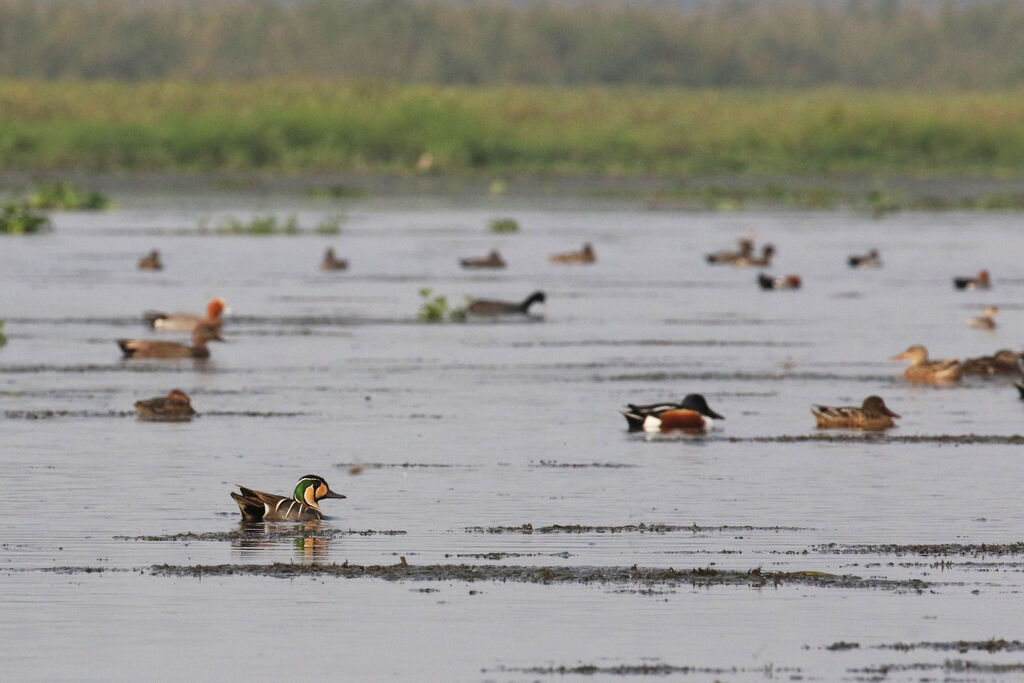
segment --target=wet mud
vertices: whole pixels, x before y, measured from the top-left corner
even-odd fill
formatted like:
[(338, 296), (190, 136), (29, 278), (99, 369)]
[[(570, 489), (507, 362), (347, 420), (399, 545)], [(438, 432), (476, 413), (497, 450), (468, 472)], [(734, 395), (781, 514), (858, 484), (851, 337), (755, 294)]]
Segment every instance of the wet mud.
[(485, 673), (511, 673), (546, 676), (560, 676), (575, 675), (592, 677), (598, 675), (630, 677), (643, 676), (662, 677), (674, 675), (715, 676), (733, 676), (750, 674), (772, 680), (775, 676), (788, 676), (790, 680), (800, 680), (801, 669), (794, 667), (779, 667), (771, 664), (756, 668), (738, 667), (720, 668), (693, 666), (680, 666), (662, 663), (642, 664), (601, 665), (587, 664), (526, 667), (521, 668), (501, 667), (493, 670), (485, 670)]
[(466, 527), (465, 532), (470, 533), (505, 534), (509, 533), (518, 534), (576, 534), (595, 533), (599, 534), (644, 533), (662, 534), (676, 532), (707, 533), (727, 533), (761, 531), (777, 532), (786, 531), (802, 531), (807, 529), (796, 527), (784, 527), (780, 526), (764, 527), (739, 525), (735, 526), (725, 525), (721, 526), (679, 525), (664, 524), (660, 523), (611, 526), (566, 525), (534, 526), (528, 523), (518, 526), (488, 527)]

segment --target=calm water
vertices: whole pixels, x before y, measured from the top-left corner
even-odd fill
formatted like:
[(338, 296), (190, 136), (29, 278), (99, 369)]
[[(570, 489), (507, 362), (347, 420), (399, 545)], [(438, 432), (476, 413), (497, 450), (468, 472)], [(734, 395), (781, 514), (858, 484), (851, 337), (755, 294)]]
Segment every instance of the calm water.
[[(1024, 406), (1007, 380), (972, 381), (947, 389), (910, 387), (891, 356), (921, 342), (937, 357), (970, 357), (1022, 346), (1024, 233), (1020, 214), (902, 214), (879, 219), (845, 212), (692, 213), (565, 201), (463, 204), (403, 199), (334, 204), (283, 197), (206, 196), (116, 197), (122, 208), (102, 214), (59, 213), (48, 236), (0, 239), (0, 313), (9, 342), (0, 352), (0, 463), (0, 581), (6, 618), (0, 622), (0, 660), (7, 680), (270, 679), (281, 675), (354, 680), (559, 680), (546, 667), (596, 665), (599, 679), (622, 680), (614, 668), (658, 664), (696, 669), (671, 676), (691, 680), (917, 680), (924, 676), (1008, 680), (1022, 672), (944, 673), (944, 661), (1020, 665), (1020, 653), (879, 650), (884, 644), (1020, 638), (1021, 556), (934, 556), (830, 552), (822, 544), (1013, 543), (1022, 538), (1021, 447), (991, 437), (1024, 434)], [(150, 566), (290, 562), (396, 564), (403, 555), (414, 566), (446, 563), (803, 570), (930, 582), (925, 592), (783, 586), (775, 588), (429, 582), (247, 576), (176, 578), (152, 575)], [(286, 494), (303, 473), (321, 474), (348, 500), (326, 502), (322, 537), (273, 533), (261, 541), (139, 538), (236, 531), (240, 519), (229, 493), (235, 483)], [(142, 325), (143, 310), (199, 311), (218, 294), (233, 308), (211, 361), (121, 361), (116, 337), (163, 338)], [(888, 441), (789, 442), (775, 437), (815, 435), (810, 403), (852, 404), (875, 392), (903, 417), (891, 437), (981, 435), (975, 443)], [(707, 438), (649, 439), (625, 432), (622, 404), (678, 398), (700, 391), (727, 420)], [(415, 321), (424, 285), (460, 303), (466, 295), (519, 301), (537, 288), (548, 293), (542, 321), (427, 325)], [(749, 231), (779, 248), (772, 274), (800, 273), (804, 290), (762, 293), (754, 270), (707, 266), (702, 257)], [(312, 227), (327, 215), (345, 214), (341, 235), (262, 238), (197, 234), (197, 225), (272, 212)], [(646, 533), (483, 533), (474, 528), (524, 525), (620, 526), (647, 523), (754, 528)], [(176, 388), (186, 391), (202, 416), (187, 424), (136, 422), (131, 404)], [(578, 247), (592, 241), (599, 260), (592, 266), (550, 265), (546, 255)], [(502, 271), (462, 271), (456, 258), (482, 255), (498, 247), (510, 266)], [(985, 267), (995, 279), (989, 292), (955, 292), (950, 279)], [(1002, 308), (994, 333), (963, 325), (987, 303)], [(879, 247), (885, 268), (853, 272), (845, 257)], [(316, 266), (328, 244), (352, 264), (347, 272), (321, 273)], [(155, 246), (163, 253), (164, 272), (138, 272), (135, 261)], [(491, 235), (487, 223), (505, 215), (519, 220), (520, 234)], [(857, 649), (827, 651), (837, 641), (860, 643)]]

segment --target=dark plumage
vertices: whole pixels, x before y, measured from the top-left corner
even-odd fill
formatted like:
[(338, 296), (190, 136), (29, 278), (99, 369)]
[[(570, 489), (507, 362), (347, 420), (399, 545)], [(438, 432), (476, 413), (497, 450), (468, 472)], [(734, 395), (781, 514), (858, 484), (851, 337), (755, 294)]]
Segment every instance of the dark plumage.
[(159, 421), (181, 421), (188, 420), (197, 413), (191, 406), (189, 397), (182, 391), (174, 389), (165, 397), (159, 397), (137, 401), (134, 405), (139, 414), (140, 419)]
[(542, 303), (547, 300), (543, 291), (536, 291), (520, 303), (482, 299), (472, 301), (468, 306), (468, 312), (475, 315), (490, 316), (525, 314), (529, 313), (529, 308), (535, 303)]

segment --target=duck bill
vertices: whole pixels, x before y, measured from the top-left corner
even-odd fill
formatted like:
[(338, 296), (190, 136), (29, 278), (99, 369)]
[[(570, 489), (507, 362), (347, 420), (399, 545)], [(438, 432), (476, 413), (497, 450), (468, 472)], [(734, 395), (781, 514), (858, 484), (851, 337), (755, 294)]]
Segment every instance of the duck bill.
[(886, 407), (883, 406), (882, 411), (883, 414), (894, 418), (900, 418), (901, 416), (892, 411)]
[(707, 416), (714, 419), (721, 420), (725, 420), (725, 417), (719, 414), (708, 408), (707, 411)]
[(323, 499), (330, 498), (341, 499), (345, 499), (346, 497), (345, 495), (334, 492), (328, 489), (327, 493), (320, 498)]
[(891, 357), (890, 360), (904, 360), (908, 358), (908, 357), (905, 351), (904, 353), (899, 354)]

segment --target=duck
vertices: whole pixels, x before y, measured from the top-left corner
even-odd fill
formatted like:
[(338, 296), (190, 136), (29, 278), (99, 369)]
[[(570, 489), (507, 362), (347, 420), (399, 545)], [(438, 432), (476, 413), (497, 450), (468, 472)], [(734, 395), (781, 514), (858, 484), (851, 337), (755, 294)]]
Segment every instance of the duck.
[(857, 428), (867, 430), (883, 430), (894, 426), (894, 418), (902, 417), (889, 409), (882, 398), (874, 394), (865, 399), (860, 407), (851, 406), (837, 407), (822, 405), (813, 405), (811, 410), (816, 419), (818, 428)]
[(596, 260), (596, 256), (592, 246), (589, 242), (584, 244), (580, 250), (553, 254), (549, 256), (549, 261), (553, 263), (574, 264), (593, 264)]
[(477, 299), (470, 302), (467, 308), (468, 313), (484, 316), (493, 316), (523, 314), (529, 314), (530, 307), (535, 303), (542, 303), (546, 301), (546, 297), (543, 291), (536, 291), (529, 296), (520, 303), (483, 299)]
[(973, 317), (967, 320), (967, 325), (973, 328), (989, 330), (993, 330), (997, 327), (994, 318), (999, 311), (999, 306), (987, 306), (983, 311), (981, 316), (977, 317)]
[(749, 258), (753, 256), (754, 242), (752, 238), (744, 236), (737, 240), (739, 247), (739, 251), (734, 251), (724, 250), (706, 254), (705, 257), (708, 263), (713, 264), (726, 264), (733, 263), (742, 258)]
[(1024, 399), (1024, 380), (1016, 380), (1014, 383), (1015, 388), (1019, 391), (1019, 398)]
[(913, 362), (905, 371), (904, 375), (910, 382), (937, 384), (941, 384), (959, 381), (963, 375), (959, 359), (929, 360), (926, 347), (919, 345), (913, 345), (901, 354), (892, 357), (891, 360), (909, 360)]
[[(666, 413), (673, 412), (696, 413), (701, 416), (715, 419), (724, 420), (725, 418), (711, 410), (702, 394), (689, 394), (680, 402), (665, 402), (640, 405), (636, 404), (627, 404), (627, 410), (620, 411), (627, 421), (629, 431), (659, 431), (662, 423), (653, 421), (649, 424), (653, 429), (648, 429), (648, 417), (659, 421)], [(682, 421), (683, 415), (668, 416), (666, 421), (670, 423)]]
[(799, 289), (802, 283), (801, 278), (797, 275), (789, 275), (782, 277), (774, 277), (761, 273), (758, 277), (758, 282), (761, 288), (767, 290), (778, 290)]
[(954, 277), (954, 284), (955, 288), (961, 290), (967, 290), (990, 289), (990, 276), (988, 271), (983, 269), (979, 272), (977, 276), (973, 278), (969, 277)]
[(325, 252), (320, 267), (321, 270), (345, 270), (348, 266), (348, 261), (344, 259), (339, 259), (336, 257), (334, 249), (332, 247), (328, 247)]
[(463, 268), (502, 268), (506, 267), (506, 263), (501, 256), (498, 250), (492, 250), (487, 257), (479, 258), (464, 258), (460, 259), (460, 263)]
[(192, 346), (174, 342), (159, 340), (139, 340), (117, 339), (125, 358), (188, 358), (205, 359), (210, 357), (210, 353), (206, 344), (210, 341), (224, 341), (219, 335), (219, 330), (210, 325), (203, 324), (196, 327), (192, 334)]
[(995, 375), (1021, 375), (1022, 371), (1020, 362), (1022, 357), (1020, 353), (1007, 349), (1001, 349), (991, 356), (983, 356), (964, 360), (961, 365), (961, 372), (965, 375), (980, 375), (984, 376)]
[(731, 262), (734, 267), (743, 267), (770, 266), (776, 248), (771, 244), (767, 244), (762, 247), (762, 257), (755, 257), (751, 255), (742, 256)]
[(138, 263), (138, 268), (145, 270), (162, 270), (163, 266), (161, 261), (159, 252), (157, 249), (153, 249), (150, 253), (141, 259)]
[(170, 421), (183, 420), (188, 420), (197, 413), (190, 404), (190, 399), (182, 390), (174, 389), (166, 396), (137, 401), (134, 405), (141, 419)]
[(277, 495), (254, 490), (238, 485), (240, 493), (232, 491), (230, 495), (238, 504), (244, 522), (288, 522), (321, 520), (323, 516), (319, 506), (319, 501), (328, 498), (345, 499), (346, 496), (332, 491), (326, 481), (320, 476), (308, 474), (298, 480), (292, 497)]
[(877, 268), (882, 266), (879, 250), (872, 248), (867, 254), (857, 255), (849, 255), (847, 260), (850, 268)]
[(205, 318), (199, 315), (184, 313), (167, 313), (152, 311), (144, 312), (144, 318), (152, 328), (160, 330), (194, 330), (199, 324), (204, 324), (219, 328), (222, 322), (221, 314), (229, 311), (227, 303), (222, 297), (216, 297), (210, 301), (207, 307), (207, 314)]

